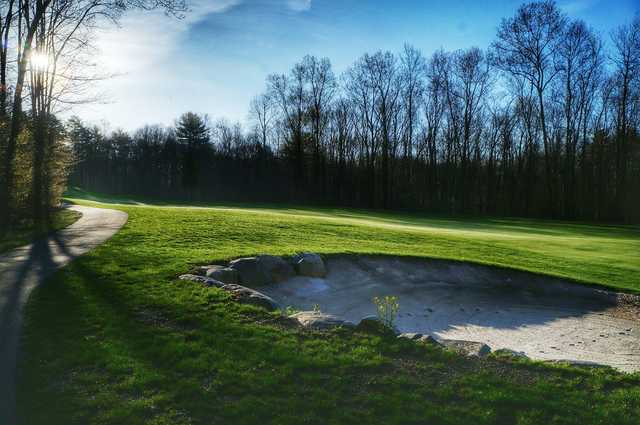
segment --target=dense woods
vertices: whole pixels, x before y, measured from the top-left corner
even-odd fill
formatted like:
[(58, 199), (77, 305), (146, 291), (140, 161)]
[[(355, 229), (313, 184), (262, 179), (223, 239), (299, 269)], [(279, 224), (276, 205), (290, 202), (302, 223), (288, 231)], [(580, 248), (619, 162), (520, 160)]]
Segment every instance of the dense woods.
[(586, 23), (564, 15), (553, 1), (527, 3), (499, 24), (494, 42), (484, 50), (477, 47), (451, 52), (439, 50), (428, 56), (409, 44), (396, 53), (379, 51), (362, 55), (341, 75), (334, 74), (329, 59), (306, 56), (287, 73), (267, 76), (265, 92), (256, 96), (249, 106), (250, 125), (245, 128), (222, 120), (212, 122), (205, 116), (189, 112), (178, 118), (174, 127), (146, 126), (130, 134), (122, 131), (108, 132), (73, 118), (65, 125), (64, 136), (73, 152), (74, 165), (69, 182), (89, 190), (179, 200), (208, 201), (271, 201), (414, 210), (437, 213), (505, 215), (628, 222), (640, 222), (640, 18), (636, 17), (608, 34), (598, 35)]

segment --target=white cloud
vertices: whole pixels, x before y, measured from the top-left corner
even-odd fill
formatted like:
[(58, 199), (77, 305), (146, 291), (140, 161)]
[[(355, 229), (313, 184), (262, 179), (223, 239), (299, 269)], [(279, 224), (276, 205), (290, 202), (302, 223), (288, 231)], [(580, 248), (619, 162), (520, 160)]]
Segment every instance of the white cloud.
[(310, 0), (287, 0), (287, 4), (290, 9), (294, 11), (300, 12), (308, 10), (311, 8), (312, 1)]
[(192, 25), (200, 21), (210, 14), (222, 12), (239, 2), (239, 0), (195, 0), (190, 3), (190, 11), (181, 19), (166, 16), (161, 10), (146, 12), (133, 12), (127, 15), (122, 19), (120, 27), (107, 29), (97, 36), (97, 46), (100, 52), (100, 61), (104, 64), (106, 72), (120, 74), (144, 70), (149, 66), (168, 56), (174, 49), (178, 48), (181, 37)]
[[(119, 27), (109, 27), (98, 34), (95, 42), (98, 49), (96, 60), (103, 73), (114, 77), (95, 83), (95, 93), (105, 98), (102, 104), (83, 105), (71, 111), (92, 122), (109, 121), (117, 127), (133, 129), (144, 123), (170, 123), (175, 117), (176, 109), (222, 114), (234, 119), (240, 119), (246, 115), (246, 105), (239, 104), (219, 106), (213, 99), (239, 99), (240, 94), (231, 90), (232, 84), (215, 77), (221, 75), (223, 71), (212, 72), (210, 78), (202, 79), (204, 71), (200, 62), (192, 53), (183, 54), (182, 49), (187, 40), (189, 30), (210, 15), (224, 12), (246, 0), (189, 0), (190, 11), (181, 19), (166, 16), (161, 10), (148, 12), (132, 12), (124, 16)], [(302, 12), (311, 9), (311, 0), (277, 0), (280, 8), (285, 7), (295, 12)], [(246, 66), (245, 79), (254, 78), (255, 67)], [(239, 70), (229, 71), (233, 63), (227, 61), (225, 71), (238, 74)], [(205, 57), (209, 52), (203, 51)]]
[(220, 13), (239, 3), (242, 0), (193, 0), (189, 2), (190, 10), (181, 19), (167, 16), (161, 10), (151, 11), (137, 11), (126, 14), (122, 19), (118, 27), (110, 26), (97, 34), (95, 44), (98, 50), (96, 57), (96, 61), (103, 74), (114, 76), (96, 84), (94, 89), (97, 95), (104, 97), (106, 104), (84, 105), (71, 113), (81, 113), (82, 117), (92, 121), (106, 120), (125, 127), (132, 128), (143, 122), (167, 122), (167, 118), (163, 114), (168, 102), (175, 101), (179, 89), (174, 82), (178, 79), (174, 73), (182, 67), (189, 65), (180, 54), (181, 46), (190, 27), (206, 18), (209, 14)]

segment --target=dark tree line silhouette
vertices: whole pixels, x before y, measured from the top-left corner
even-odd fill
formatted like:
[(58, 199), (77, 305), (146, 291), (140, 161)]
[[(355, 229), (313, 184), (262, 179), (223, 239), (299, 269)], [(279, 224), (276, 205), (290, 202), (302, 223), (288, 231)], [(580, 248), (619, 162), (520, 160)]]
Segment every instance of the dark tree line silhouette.
[(382, 52), (362, 55), (342, 76), (334, 75), (329, 60), (307, 55), (286, 74), (269, 75), (264, 93), (256, 97), (250, 104), (251, 127), (247, 131), (223, 121), (212, 123), (206, 117), (188, 112), (177, 120), (175, 129), (149, 125), (131, 134), (120, 131), (108, 134), (72, 118), (67, 128), (77, 161), (70, 182), (90, 190), (203, 201), (270, 201), (416, 210), (441, 213), (505, 215), (633, 222), (640, 222), (640, 17), (618, 28), (604, 39), (583, 22), (566, 17), (551, 0), (522, 5), (514, 16), (500, 22), (495, 40), (486, 51), (475, 47), (453, 52), (437, 51), (427, 58), (417, 49), (407, 44), (400, 53)]

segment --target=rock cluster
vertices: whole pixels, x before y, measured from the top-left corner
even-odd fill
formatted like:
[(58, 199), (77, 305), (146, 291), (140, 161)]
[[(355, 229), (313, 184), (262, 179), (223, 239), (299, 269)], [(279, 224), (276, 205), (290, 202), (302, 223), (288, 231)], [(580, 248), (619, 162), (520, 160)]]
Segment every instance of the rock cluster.
[[(491, 348), (486, 344), (478, 342), (461, 340), (437, 339), (430, 335), (425, 335), (418, 333), (404, 333), (397, 336), (401, 338), (432, 345), (436, 345), (469, 357), (485, 357), (491, 353)], [(520, 357), (525, 355), (519, 353)]]
[(233, 268), (224, 266), (215, 265), (213, 266), (208, 266), (204, 271), (206, 277), (212, 278), (216, 280), (230, 284), (237, 284), (239, 281), (239, 275), (238, 270)]
[(472, 341), (441, 339), (437, 339), (430, 335), (424, 335), (420, 333), (401, 333), (394, 327), (391, 328), (386, 325), (376, 316), (369, 316), (364, 318), (356, 325), (332, 315), (316, 311), (302, 311), (289, 316), (291, 318), (297, 320), (299, 324), (305, 327), (317, 330), (327, 330), (339, 327), (354, 328), (358, 331), (378, 335), (395, 335), (399, 338), (432, 345), (436, 345), (469, 357), (485, 357), (491, 353), (490, 347), (485, 344)]
[[(196, 274), (186, 274), (179, 276), (180, 280), (197, 282), (206, 286), (212, 286), (220, 288), (231, 293), (236, 300), (242, 303), (260, 306), (272, 311), (279, 308), (278, 304), (271, 298), (251, 287), (281, 282), (298, 274), (303, 276), (316, 277), (326, 277), (326, 268), (324, 262), (318, 254), (312, 253), (303, 253), (290, 258), (286, 258), (270, 255), (261, 255), (236, 259), (231, 261), (226, 265), (212, 265), (202, 266), (197, 269)], [(306, 319), (308, 323), (316, 323), (312, 327), (325, 329), (334, 325), (323, 326), (323, 321), (330, 322), (328, 318), (314, 320)]]
[[(303, 253), (293, 257), (287, 258), (270, 255), (261, 255), (233, 260), (226, 265), (212, 265), (199, 267), (196, 274), (186, 274), (178, 277), (182, 280), (197, 282), (206, 286), (218, 287), (230, 293), (239, 302), (259, 306), (271, 311), (278, 309), (278, 304), (270, 297), (254, 289), (242, 285), (257, 286), (284, 281), (296, 275), (320, 278), (325, 277), (327, 272), (324, 262), (317, 253)], [(377, 316), (369, 316), (362, 319), (357, 325), (333, 315), (317, 311), (302, 311), (288, 316), (302, 326), (316, 330), (325, 331), (339, 327), (355, 329), (360, 332), (381, 335), (389, 335), (408, 340), (438, 346), (471, 357), (485, 357), (491, 353), (490, 347), (480, 342), (442, 339), (419, 333), (400, 333), (397, 328), (386, 326)], [(496, 355), (519, 357), (527, 357), (522, 353), (502, 349), (495, 351)]]
[(260, 286), (272, 283), (277, 283), (289, 279), (297, 274), (305, 276), (322, 278), (326, 276), (326, 269), (323, 259), (316, 253), (303, 253), (292, 257), (282, 257), (271, 255), (259, 255), (252, 257), (239, 258), (231, 261), (226, 265), (214, 265), (202, 266), (198, 268), (198, 274), (206, 276), (228, 284), (240, 284), (250, 286)]
[(272, 283), (280, 282), (292, 277), (295, 273), (292, 265), (280, 257), (269, 255), (260, 255), (255, 257), (242, 258), (231, 261), (228, 268), (236, 270), (240, 283), (252, 286), (260, 286)]
[(275, 310), (279, 308), (278, 304), (270, 297), (258, 291), (241, 285), (232, 283), (228, 284), (217, 280), (211, 277), (191, 274), (184, 274), (179, 276), (179, 280), (190, 281), (200, 283), (206, 286), (220, 288), (230, 293), (236, 301), (246, 304), (250, 304), (262, 307), (270, 311)]

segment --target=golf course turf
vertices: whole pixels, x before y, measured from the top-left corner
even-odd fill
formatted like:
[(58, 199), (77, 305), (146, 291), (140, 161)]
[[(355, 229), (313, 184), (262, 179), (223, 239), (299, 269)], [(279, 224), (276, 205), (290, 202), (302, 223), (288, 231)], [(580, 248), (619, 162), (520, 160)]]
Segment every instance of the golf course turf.
[(74, 202), (125, 210), (130, 222), (112, 239), (59, 272), (33, 294), (27, 306), (18, 392), (18, 409), (26, 424), (355, 424), (638, 424), (640, 419), (640, 377), (604, 369), (582, 369), (493, 356), (485, 360), (469, 359), (427, 345), (340, 329), (325, 333), (301, 329), (279, 314), (233, 302), (225, 292), (175, 278), (197, 265), (260, 253), (287, 255), (306, 250), (325, 254), (368, 253), (455, 259), (527, 270), (633, 293), (640, 293), (640, 229), (632, 227), (577, 224), (514, 219), (451, 219), (364, 211), (260, 206), (181, 207), (125, 204), (113, 205), (73, 198)]

